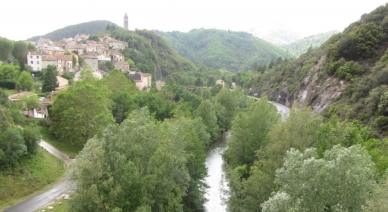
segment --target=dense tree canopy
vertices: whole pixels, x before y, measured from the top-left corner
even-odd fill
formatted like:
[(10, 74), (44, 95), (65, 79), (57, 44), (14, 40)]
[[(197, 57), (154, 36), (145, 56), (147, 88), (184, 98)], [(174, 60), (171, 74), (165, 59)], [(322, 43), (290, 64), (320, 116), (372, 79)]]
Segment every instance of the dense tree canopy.
[(288, 151), (282, 168), (276, 171), (276, 182), (280, 187), (279, 191), (262, 205), (264, 212), (279, 211), (344, 211), (362, 211), (360, 206), (364, 205), (372, 190), (376, 182), (375, 179), (374, 165), (367, 151), (359, 145), (347, 148), (335, 146), (330, 150), (326, 151), (323, 158), (318, 158), (315, 148), (309, 149), (302, 153), (294, 149)]
[(56, 78), (57, 74), (56, 67), (49, 64), (45, 70), (43, 70), (44, 75), (43, 77), (43, 81), (42, 92), (50, 92), (55, 91), (55, 89), (58, 85), (57, 76)]
[(11, 55), (13, 48), (13, 43), (12, 41), (2, 37), (0, 37), (0, 61), (7, 61)]
[(18, 60), (20, 66), (20, 70), (25, 70), (26, 57), (28, 52), (27, 44), (23, 41), (17, 41), (14, 43), (14, 47), (12, 53), (14, 57)]
[(106, 127), (110, 123), (112, 123), (113, 119), (110, 109), (111, 105), (111, 101), (109, 98), (111, 91), (104, 85), (97, 85), (98, 81), (89, 80), (78, 81), (73, 87), (69, 87), (68, 90), (59, 93), (55, 99), (51, 110), (53, 123), (50, 127), (50, 129), (60, 141), (72, 143), (83, 144), (89, 139)]
[(205, 158), (202, 143), (193, 128), (181, 124), (191, 122), (187, 120), (180, 120), (175, 123), (165, 122), (155, 124), (146, 107), (132, 112), (129, 117), (120, 125), (112, 125), (99, 137), (91, 138), (77, 159), (72, 176), (77, 184), (77, 191), (71, 204), (72, 209), (78, 211), (181, 211), (187, 207), (186, 211), (196, 211), (202, 209), (203, 197), (203, 184), (200, 180), (207, 174), (203, 163)]
[(17, 82), (16, 86), (17, 90), (27, 91), (31, 91), (33, 88), (33, 79), (30, 73), (26, 71), (22, 71), (22, 72), (19, 77), (17, 81)]

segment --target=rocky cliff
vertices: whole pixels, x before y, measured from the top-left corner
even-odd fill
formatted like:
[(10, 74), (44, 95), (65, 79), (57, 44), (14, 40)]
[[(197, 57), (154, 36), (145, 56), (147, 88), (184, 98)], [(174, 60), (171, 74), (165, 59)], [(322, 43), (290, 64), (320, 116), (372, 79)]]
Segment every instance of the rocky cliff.
[(302, 82), (299, 90), (293, 92), (289, 92), (288, 86), (278, 90), (257, 90), (257, 94), (261, 95), (264, 93), (272, 100), (281, 104), (291, 107), (294, 102), (297, 102), (301, 105), (305, 107), (312, 107), (313, 111), (320, 113), (326, 108), (328, 107), (333, 100), (341, 95), (342, 91), (345, 87), (345, 82), (342, 80), (340, 80), (336, 77), (328, 77), (322, 84), (322, 80), (319, 79), (319, 70), (323, 69), (323, 66), (326, 59), (326, 54), (319, 59), (318, 63), (311, 68)]

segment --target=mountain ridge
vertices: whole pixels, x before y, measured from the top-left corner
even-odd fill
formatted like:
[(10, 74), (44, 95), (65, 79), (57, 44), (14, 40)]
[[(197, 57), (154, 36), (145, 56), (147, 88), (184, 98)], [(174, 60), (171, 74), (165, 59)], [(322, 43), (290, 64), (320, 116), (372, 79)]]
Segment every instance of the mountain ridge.
[(170, 46), (176, 50), (179, 54), (196, 62), (200, 62), (209, 67), (217, 69), (224, 69), (232, 71), (238, 71), (249, 70), (256, 65), (267, 65), (271, 60), (275, 60), (280, 57), (285, 58), (289, 58), (290, 56), (278, 47), (252, 35), (246, 32), (238, 32), (214, 29), (194, 29), (186, 33), (176, 31), (170, 32), (166, 32), (156, 31), (156, 33), (162, 36)]

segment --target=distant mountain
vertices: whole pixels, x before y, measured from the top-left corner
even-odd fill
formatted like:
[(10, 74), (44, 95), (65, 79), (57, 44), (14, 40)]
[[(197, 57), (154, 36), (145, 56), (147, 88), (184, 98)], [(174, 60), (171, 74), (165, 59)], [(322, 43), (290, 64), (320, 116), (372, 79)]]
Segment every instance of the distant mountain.
[(296, 32), (289, 28), (283, 25), (276, 23), (278, 24), (269, 24), (263, 25), (249, 29), (247, 32), (253, 34), (253, 35), (262, 39), (275, 45), (284, 45), (289, 44), (301, 39), (303, 37), (300, 33)]
[(275, 46), (246, 32), (237, 32), (212, 29), (194, 29), (187, 33), (179, 32), (175, 31), (171, 32), (165, 32), (155, 31), (165, 39), (168, 44), (184, 57), (188, 58), (195, 62), (201, 62), (206, 66), (218, 69), (222, 69), (232, 71), (248, 70), (257, 65), (266, 65), (273, 59), (275, 60), (280, 57), (285, 58), (290, 58), (290, 55), (278, 47)]
[(68, 26), (40, 36), (35, 36), (31, 38), (27, 39), (30, 40), (35, 41), (39, 39), (39, 37), (42, 37), (47, 38), (53, 41), (58, 41), (64, 38), (73, 37), (77, 35), (78, 34), (95, 34), (97, 33), (105, 30), (108, 24), (113, 25), (117, 25), (107, 20), (97, 20), (95, 21), (86, 22), (82, 23)]
[(340, 32), (338, 30), (334, 30), (324, 33), (322, 33), (306, 37), (289, 44), (279, 46), (293, 56), (296, 57), (306, 52), (310, 47), (314, 48), (318, 47), (325, 42), (334, 34), (336, 34)]

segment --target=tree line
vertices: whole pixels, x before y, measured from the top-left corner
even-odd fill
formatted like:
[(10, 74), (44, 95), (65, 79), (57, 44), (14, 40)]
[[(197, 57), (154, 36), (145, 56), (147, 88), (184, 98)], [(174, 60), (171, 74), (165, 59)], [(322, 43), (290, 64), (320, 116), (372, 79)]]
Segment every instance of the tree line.
[[(227, 171), (230, 181), (230, 189), (229, 210), (235, 211), (375, 211), (376, 205), (383, 198), (374, 193), (385, 191), (386, 173), (388, 165), (386, 144), (387, 139), (378, 139), (371, 129), (356, 122), (348, 121), (341, 121), (335, 116), (325, 120), (320, 116), (306, 109), (301, 109), (298, 105), (294, 105), (289, 116), (282, 122), (275, 108), (267, 103), (267, 99), (263, 96), (259, 101), (252, 105), (248, 111), (237, 113), (232, 123), (231, 130), (232, 134), (224, 158), (227, 164)], [(387, 207), (385, 203), (379, 207)]]
[(70, 203), (72, 210), (81, 211), (202, 211), (205, 200), (204, 193), (207, 186), (204, 182), (207, 172), (205, 165), (206, 151), (207, 147), (217, 139), (222, 131), (229, 129), (235, 110), (244, 110), (251, 100), (239, 93), (224, 89), (220, 85), (209, 89), (198, 89), (190, 91), (178, 85), (171, 84), (164, 87), (160, 90), (152, 89), (148, 92), (139, 92), (129, 78), (119, 70), (112, 70), (109, 75), (100, 80), (93, 77), (90, 71), (86, 69), (81, 72), (81, 80), (56, 96), (49, 112), (53, 122), (48, 128), (57, 139), (67, 145), (82, 144), (84, 148), (77, 157), (71, 177), (77, 185), (77, 191)]

